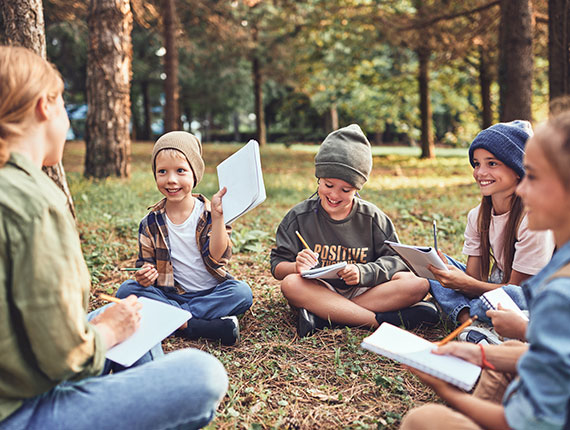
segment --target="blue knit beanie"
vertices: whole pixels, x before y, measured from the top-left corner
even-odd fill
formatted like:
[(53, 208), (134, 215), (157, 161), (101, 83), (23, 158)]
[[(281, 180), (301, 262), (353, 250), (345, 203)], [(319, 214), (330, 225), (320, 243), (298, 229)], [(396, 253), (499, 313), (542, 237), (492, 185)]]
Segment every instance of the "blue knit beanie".
[(517, 175), (521, 178), (525, 175), (523, 164), (524, 150), (526, 142), (533, 134), (532, 126), (528, 121), (522, 120), (517, 120), (509, 122), (496, 124), (480, 132), (475, 138), (471, 144), (469, 150), (469, 161), (474, 168), (473, 154), (476, 149), (481, 148), (486, 150), (493, 154), (496, 158), (515, 171)]

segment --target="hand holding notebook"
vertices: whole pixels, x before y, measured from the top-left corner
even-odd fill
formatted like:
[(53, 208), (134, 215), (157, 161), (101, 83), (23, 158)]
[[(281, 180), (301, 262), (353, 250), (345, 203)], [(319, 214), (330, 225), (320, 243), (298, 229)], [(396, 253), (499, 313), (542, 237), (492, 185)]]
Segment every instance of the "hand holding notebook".
[(488, 309), (493, 310), (497, 310), (499, 303), (503, 309), (507, 310), (511, 310), (517, 313), (517, 315), (526, 321), (529, 321), (528, 317), (524, 314), (518, 306), (508, 294), (501, 288), (497, 288), (486, 292), (479, 297), (483, 303)]
[(384, 322), (374, 333), (363, 340), (361, 346), (373, 352), (395, 360), (445, 381), (467, 391), (471, 390), (477, 381), (481, 371), (479, 366), (454, 356), (433, 354), (432, 350), (436, 349), (437, 345), (398, 327)]
[(446, 266), (441, 259), (434, 248), (430, 247), (421, 247), (403, 244), (386, 240), (384, 243), (394, 250), (404, 261), (411, 271), (415, 273), (419, 277), (436, 280), (433, 274), (428, 268), (429, 264), (441, 270), (448, 270)]

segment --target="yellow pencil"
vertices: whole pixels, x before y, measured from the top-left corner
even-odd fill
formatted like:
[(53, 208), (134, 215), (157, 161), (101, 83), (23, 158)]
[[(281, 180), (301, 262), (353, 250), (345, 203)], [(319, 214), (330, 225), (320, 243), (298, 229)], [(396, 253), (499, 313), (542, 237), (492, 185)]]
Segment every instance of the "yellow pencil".
[(121, 301), (122, 300), (118, 298), (113, 296), (108, 295), (104, 293), (100, 293), (98, 297), (109, 302), (120, 303)]
[(475, 315), (474, 317), (470, 318), (450, 333), (450, 334), (440, 341), (436, 343), (439, 346), (443, 346), (454, 338), (465, 328), (473, 323), (473, 321), (477, 320), (479, 318)]
[(311, 249), (307, 243), (298, 231), (295, 231), (296, 234), (306, 249), (311, 250)]

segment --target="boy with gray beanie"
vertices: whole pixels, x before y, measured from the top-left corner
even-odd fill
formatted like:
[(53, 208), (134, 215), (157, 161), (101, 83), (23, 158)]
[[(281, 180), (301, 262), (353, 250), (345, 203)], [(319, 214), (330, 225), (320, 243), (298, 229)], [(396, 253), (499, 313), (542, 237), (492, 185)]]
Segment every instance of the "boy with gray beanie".
[[(431, 303), (421, 302), (427, 292), (407, 287), (409, 281), (414, 279), (404, 263), (383, 241), (398, 241), (392, 222), (381, 210), (371, 203), (361, 199), (357, 193), (367, 181), (372, 168), (372, 157), (370, 143), (358, 125), (352, 124), (329, 134), (323, 142), (315, 158), (315, 175), (318, 179), (318, 189), (314, 196), (298, 204), (288, 212), (278, 227), (275, 247), (271, 252), (271, 270), (274, 277), (281, 281), (281, 290), (291, 305), (299, 309), (297, 329), (300, 338), (331, 323), (374, 328), (378, 326), (377, 315), (382, 314), (384, 320), (411, 328), (423, 323), (432, 325), (439, 320), (437, 309)], [(338, 271), (336, 279), (305, 279), (300, 273), (317, 265), (325, 266), (346, 261), (346, 266)], [(312, 248), (307, 249), (300, 237)]]
[(202, 194), (192, 194), (192, 189), (201, 181), (204, 171), (201, 143), (194, 135), (182, 131), (173, 131), (161, 136), (154, 145), (152, 156), (152, 167), (158, 190), (166, 197), (153, 206), (141, 222), (139, 228), (139, 253), (136, 266), (142, 268), (135, 273), (136, 281), (130, 280), (122, 284), (117, 293), (117, 297), (124, 298), (132, 294), (158, 300), (190, 311), (193, 317), (177, 331), (178, 335), (193, 339), (201, 337), (220, 340), (225, 345), (235, 344), (239, 338), (239, 327), (236, 315), (244, 313), (252, 305), (252, 293), (250, 287), (243, 282), (235, 280), (225, 269), (231, 255), (230, 227), (223, 224), (222, 198), (226, 191), (225, 187), (214, 195), (211, 203)]

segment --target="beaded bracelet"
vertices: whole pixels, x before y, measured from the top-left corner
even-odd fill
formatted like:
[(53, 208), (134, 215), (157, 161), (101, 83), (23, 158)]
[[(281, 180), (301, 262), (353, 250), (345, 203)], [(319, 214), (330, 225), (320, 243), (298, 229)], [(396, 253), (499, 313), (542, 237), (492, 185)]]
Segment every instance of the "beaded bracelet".
[(481, 356), (482, 368), (487, 368), (492, 370), (496, 370), (495, 366), (487, 360), (485, 354), (484, 349), (482, 344), (478, 344), (478, 345), (480, 348), (481, 352)]

